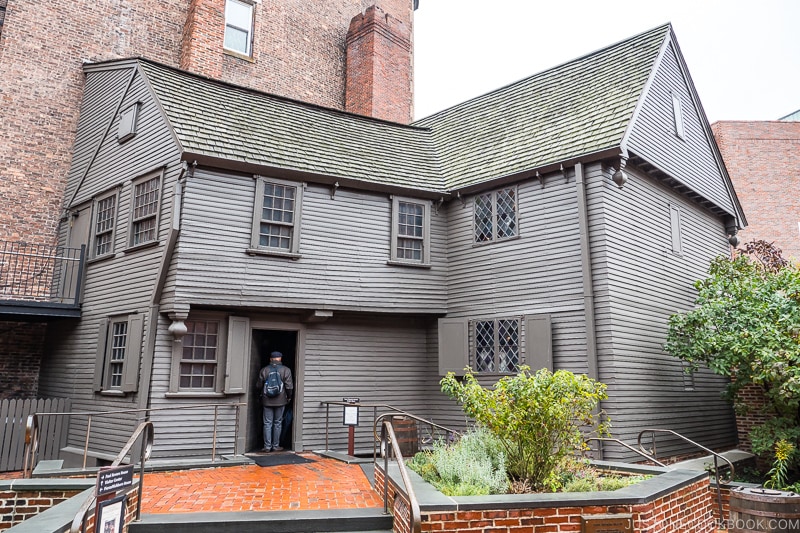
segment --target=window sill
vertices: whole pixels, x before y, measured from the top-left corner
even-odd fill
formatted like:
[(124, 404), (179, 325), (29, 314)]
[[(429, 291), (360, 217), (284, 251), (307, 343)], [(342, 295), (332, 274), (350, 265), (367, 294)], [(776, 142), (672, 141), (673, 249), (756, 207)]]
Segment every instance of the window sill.
[(223, 53), (226, 55), (242, 60), (246, 61), (250, 63), (256, 63), (253, 57), (231, 49), (223, 48)]
[(117, 256), (116, 255), (115, 253), (109, 253), (101, 256), (93, 257), (88, 259), (87, 261), (87, 265), (98, 263), (109, 260)]
[(397, 266), (410, 267), (415, 268), (430, 269), (432, 264), (428, 263), (417, 263), (407, 262), (395, 260), (390, 260), (386, 262), (388, 265)]
[(208, 391), (182, 391), (180, 392), (173, 392), (165, 393), (164, 397), (169, 399), (186, 398), (222, 398), (226, 397), (226, 394), (218, 392)]
[(507, 237), (500, 239), (491, 240), (487, 241), (473, 242), (473, 248), (492, 245), (515, 240), (520, 239), (520, 235), (514, 235), (516, 236)]
[(156, 240), (131, 246), (123, 250), (123, 254), (131, 253), (139, 250), (153, 247), (158, 245), (160, 241)]
[(246, 251), (247, 254), (253, 256), (257, 255), (264, 256), (271, 256), (287, 258), (294, 260), (298, 260), (302, 257), (301, 254), (297, 253), (283, 251), (262, 249), (252, 248), (248, 248)]
[(128, 394), (120, 390), (102, 390), (97, 393), (103, 396), (116, 397), (124, 397)]

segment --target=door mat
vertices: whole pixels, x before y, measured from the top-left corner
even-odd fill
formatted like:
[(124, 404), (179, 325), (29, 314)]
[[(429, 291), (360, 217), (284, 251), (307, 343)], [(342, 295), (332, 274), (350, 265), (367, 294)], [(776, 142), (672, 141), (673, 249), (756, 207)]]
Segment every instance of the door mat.
[(274, 453), (259, 455), (248, 455), (258, 466), (267, 467), (284, 465), (297, 464), (312, 463), (316, 460), (306, 458), (293, 453)]

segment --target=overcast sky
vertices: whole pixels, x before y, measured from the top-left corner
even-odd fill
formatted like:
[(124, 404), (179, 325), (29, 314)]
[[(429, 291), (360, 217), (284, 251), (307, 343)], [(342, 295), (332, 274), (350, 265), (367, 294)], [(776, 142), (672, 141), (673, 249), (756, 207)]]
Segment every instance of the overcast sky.
[(547, 0), (421, 0), (414, 20), (415, 116), (420, 118), (668, 22), (672, 23), (680, 47), (710, 122), (721, 120), (774, 120), (800, 109), (800, 0)]

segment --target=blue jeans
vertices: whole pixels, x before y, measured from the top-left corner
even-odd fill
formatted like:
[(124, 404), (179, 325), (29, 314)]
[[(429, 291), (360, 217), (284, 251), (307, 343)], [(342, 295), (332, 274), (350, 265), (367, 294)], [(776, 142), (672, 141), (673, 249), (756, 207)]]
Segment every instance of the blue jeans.
[(269, 407), (264, 405), (263, 410), (263, 425), (264, 449), (268, 451), (280, 446), (280, 438), (282, 426), (282, 422), (285, 406)]

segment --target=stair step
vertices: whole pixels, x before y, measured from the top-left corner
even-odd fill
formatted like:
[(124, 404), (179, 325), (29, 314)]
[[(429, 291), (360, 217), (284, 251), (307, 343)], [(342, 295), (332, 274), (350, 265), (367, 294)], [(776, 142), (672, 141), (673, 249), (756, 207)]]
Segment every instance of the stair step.
[(217, 513), (213, 512), (177, 514), (153, 514), (143, 515), (140, 521), (129, 524), (129, 533), (159, 533), (166, 531), (173, 533), (253, 533), (267, 531), (275, 533), (389, 533), (392, 529), (393, 520), (391, 515), (384, 515), (381, 509), (347, 509), (343, 510), (254, 512)]

